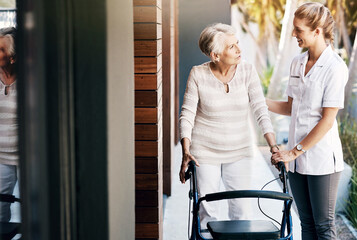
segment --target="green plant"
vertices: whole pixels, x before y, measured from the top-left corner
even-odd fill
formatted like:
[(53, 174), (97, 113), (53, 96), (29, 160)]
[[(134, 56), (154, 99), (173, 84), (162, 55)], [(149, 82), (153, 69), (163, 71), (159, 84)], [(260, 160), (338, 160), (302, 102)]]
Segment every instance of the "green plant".
[(357, 134), (356, 136), (357, 129), (357, 125), (355, 121), (347, 116), (345, 118), (339, 121), (339, 129), (345, 162), (349, 164), (352, 168), (352, 175), (350, 187), (349, 198), (347, 208), (347, 217), (351, 222), (356, 229), (357, 227)]
[(339, 129), (340, 137), (342, 145), (344, 157), (344, 161), (350, 165), (351, 167), (355, 167), (355, 165), (357, 169), (357, 134), (356, 136), (357, 130), (357, 125), (354, 119), (349, 118), (348, 115), (345, 118), (339, 121)]
[(270, 86), (270, 81), (274, 70), (274, 66), (268, 66), (265, 70), (264, 68), (262, 75), (260, 75), (260, 77), (263, 88), (264, 95), (266, 95), (268, 90), (269, 84)]
[(355, 229), (356, 227), (357, 229), (357, 168), (355, 165), (353, 168), (353, 172), (351, 180), (350, 190), (349, 199), (347, 207), (347, 216), (348, 218), (351, 222)]

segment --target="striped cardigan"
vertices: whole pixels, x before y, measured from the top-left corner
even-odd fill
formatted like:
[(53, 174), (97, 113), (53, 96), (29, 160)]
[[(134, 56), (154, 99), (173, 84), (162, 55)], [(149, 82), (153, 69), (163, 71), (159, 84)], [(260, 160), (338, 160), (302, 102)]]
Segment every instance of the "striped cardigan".
[(18, 134), (17, 111), (17, 99), (16, 82), (9, 86), (9, 90), (7, 95), (5, 95), (5, 86), (1, 80), (0, 82), (0, 164), (17, 165), (18, 163)]
[(212, 164), (233, 162), (245, 158), (253, 158), (253, 138), (254, 133), (250, 125), (249, 114), (251, 109), (263, 133), (273, 132), (273, 129), (258, 75), (254, 67), (250, 64), (243, 61), (237, 66), (234, 77), (228, 84), (229, 91), (227, 94), (223, 83), (213, 75), (209, 66), (209, 62), (193, 67), (188, 78), (180, 119), (180, 137), (189, 139), (191, 143), (190, 152), (200, 163), (208, 163)]

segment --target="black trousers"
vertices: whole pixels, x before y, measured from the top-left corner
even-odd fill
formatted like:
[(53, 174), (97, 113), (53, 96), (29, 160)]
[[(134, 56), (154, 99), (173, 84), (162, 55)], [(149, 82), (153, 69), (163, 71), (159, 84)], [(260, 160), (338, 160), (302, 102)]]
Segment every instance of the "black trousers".
[(335, 208), (337, 196), (338, 185), (341, 174), (341, 172), (325, 175), (321, 175), (317, 176), (313, 175), (303, 175), (296, 172), (295, 173), (289, 172), (289, 180), (293, 196), (297, 206), (302, 228), (302, 240), (332, 240), (337, 239), (336, 235), (335, 218)]

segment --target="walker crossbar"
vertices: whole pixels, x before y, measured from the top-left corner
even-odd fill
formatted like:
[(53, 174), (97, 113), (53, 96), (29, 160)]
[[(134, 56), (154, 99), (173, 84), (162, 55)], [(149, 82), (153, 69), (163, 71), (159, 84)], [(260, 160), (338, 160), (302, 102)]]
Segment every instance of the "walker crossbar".
[(242, 198), (264, 198), (280, 200), (292, 200), (292, 197), (288, 194), (280, 192), (272, 191), (252, 190), (238, 190), (236, 191), (228, 191), (216, 193), (208, 194), (204, 197), (207, 202), (221, 200), (225, 199)]
[(7, 202), (9, 203), (20, 202), (20, 199), (15, 197), (14, 195), (4, 194), (0, 194), (0, 202)]

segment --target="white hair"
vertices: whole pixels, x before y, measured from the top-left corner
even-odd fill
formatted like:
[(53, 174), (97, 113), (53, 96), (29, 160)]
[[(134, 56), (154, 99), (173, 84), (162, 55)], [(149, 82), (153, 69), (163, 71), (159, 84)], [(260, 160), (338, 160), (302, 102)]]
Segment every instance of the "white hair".
[(202, 52), (206, 55), (210, 57), (211, 52), (218, 54), (222, 53), (224, 49), (224, 42), (226, 35), (234, 35), (236, 34), (236, 30), (231, 26), (226, 24), (220, 23), (216, 23), (214, 24), (209, 26), (204, 29), (201, 33), (199, 41), (199, 46)]

